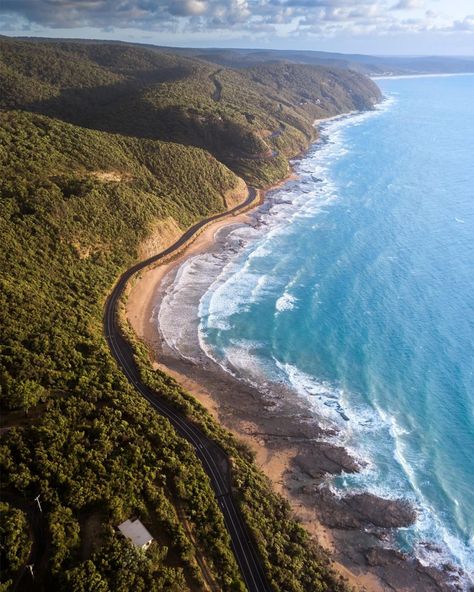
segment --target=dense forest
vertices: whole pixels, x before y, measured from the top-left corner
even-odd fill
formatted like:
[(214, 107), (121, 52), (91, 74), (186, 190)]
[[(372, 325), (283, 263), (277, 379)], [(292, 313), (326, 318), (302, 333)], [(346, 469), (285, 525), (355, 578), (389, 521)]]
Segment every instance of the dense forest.
[(239, 70), (222, 68), (204, 61), (125, 44), (97, 44), (73, 42), (46, 42), (38, 43), (1, 39), (0, 44), (0, 107), (19, 108), (40, 113), (88, 128), (137, 137), (166, 140), (204, 148), (235, 172), (257, 186), (262, 186), (280, 179), (288, 169), (288, 159), (302, 151), (315, 136), (313, 123), (315, 119), (353, 110), (369, 108), (380, 98), (380, 91), (369, 79), (354, 72), (293, 64), (278, 64)]
[[(137, 260), (139, 248), (159, 220), (172, 219), (182, 229), (211, 214), (226, 210), (225, 194), (245, 181), (263, 186), (286, 175), (289, 159), (305, 148), (314, 137), (314, 118), (371, 106), (379, 97), (376, 87), (361, 75), (305, 66), (279, 65), (254, 67), (245, 71), (218, 69), (204, 61), (124, 44), (19, 41), (0, 39), (0, 163), (1, 303), (0, 393), (2, 402), (0, 520), (1, 590), (136, 591), (161, 590), (245, 590), (222, 517), (208, 479), (191, 446), (139, 396), (117, 368), (101, 333), (104, 302), (119, 274)], [(203, 427), (207, 433), (221, 443), (233, 460), (235, 493), (275, 591), (344, 590), (344, 584), (330, 571), (328, 558), (293, 520), (290, 510), (253, 463), (251, 454), (213, 421), (205, 411), (171, 379), (150, 369), (147, 353), (136, 342), (137, 358), (145, 380)], [(136, 549), (116, 533), (117, 523), (137, 515), (156, 539), (146, 552)], [(27, 571), (26, 564), (34, 565), (35, 579)]]

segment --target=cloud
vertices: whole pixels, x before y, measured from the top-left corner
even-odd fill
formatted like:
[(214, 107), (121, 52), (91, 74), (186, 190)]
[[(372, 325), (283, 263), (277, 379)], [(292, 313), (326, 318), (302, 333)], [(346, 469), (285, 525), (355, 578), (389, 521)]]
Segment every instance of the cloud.
[(417, 9), (424, 8), (425, 3), (424, 0), (399, 0), (399, 2), (393, 6), (392, 6), (391, 10), (412, 10)]
[(470, 33), (474, 32), (474, 15), (468, 15), (463, 19), (454, 21), (451, 27), (451, 31), (466, 32)]
[(175, 0), (170, 7), (170, 13), (176, 16), (196, 16), (204, 14), (206, 12), (208, 4), (205, 0)]
[(5, 14), (17, 14), (37, 24), (54, 28), (72, 28), (84, 26), (105, 26), (150, 28), (168, 23), (180, 18), (190, 18), (203, 17), (210, 20), (215, 19), (227, 24), (240, 21), (251, 16), (247, 0), (2, 0), (0, 11)]
[[(15, 31), (15, 18), (17, 32), (23, 28), (40, 27), (44, 29), (76, 29), (85, 27), (102, 31), (133, 29), (140, 31), (189, 34), (214, 35), (255, 39), (257, 35), (272, 40), (276, 37), (294, 38), (300, 36), (308, 38), (329, 39), (335, 37), (386, 36), (431, 31), (447, 34), (457, 32), (461, 34), (474, 32), (473, 17), (457, 15), (456, 19), (443, 18), (424, 7), (431, 0), (399, 0), (394, 5), (394, 0), (0, 0), (0, 22), (3, 14), (3, 31)], [(422, 9), (422, 14), (414, 12), (415, 18), (406, 19), (402, 11)]]
[(73, 28), (86, 26), (93, 27), (98, 26), (133, 27), (154, 29), (182, 19), (193, 19), (196, 27), (205, 25), (226, 27), (240, 24), (249, 29), (259, 23), (263, 25), (289, 23), (292, 19), (309, 15), (327, 20), (347, 20), (349, 11), (353, 11), (353, 18), (358, 18), (358, 12), (377, 4), (377, 0), (365, 0), (361, 2), (354, 0), (0, 0), (1, 13), (19, 15), (31, 22), (51, 28)]

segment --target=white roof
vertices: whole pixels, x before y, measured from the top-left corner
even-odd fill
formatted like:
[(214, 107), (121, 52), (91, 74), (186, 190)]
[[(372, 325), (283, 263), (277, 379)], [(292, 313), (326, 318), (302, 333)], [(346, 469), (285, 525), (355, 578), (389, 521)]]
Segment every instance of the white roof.
[(143, 547), (149, 543), (153, 540), (152, 536), (138, 518), (134, 520), (127, 520), (117, 527), (124, 536), (132, 541), (132, 543), (139, 547)]

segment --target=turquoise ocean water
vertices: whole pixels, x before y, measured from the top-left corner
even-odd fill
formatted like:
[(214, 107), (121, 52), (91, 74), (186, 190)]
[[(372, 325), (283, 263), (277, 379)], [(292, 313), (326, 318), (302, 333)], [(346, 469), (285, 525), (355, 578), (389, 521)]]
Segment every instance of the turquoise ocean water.
[[(342, 492), (367, 490), (387, 497), (408, 497), (419, 510), (416, 525), (399, 531), (398, 542), (404, 550), (414, 550), (423, 561), (454, 561), (472, 575), (474, 569), (474, 76), (461, 76), (378, 80), (387, 100), (376, 112), (327, 122), (322, 128), (322, 140), (295, 166), (300, 178), (272, 194), (257, 229), (236, 228), (227, 239), (236, 247), (214, 272), (215, 277), (199, 304), (199, 331), (202, 348), (222, 366), (242, 378), (261, 385), (270, 380), (288, 383), (297, 397), (305, 398), (323, 421), (341, 428), (336, 440), (369, 464), (357, 475), (340, 475), (331, 485)], [(425, 542), (434, 542), (441, 548), (434, 552)]]

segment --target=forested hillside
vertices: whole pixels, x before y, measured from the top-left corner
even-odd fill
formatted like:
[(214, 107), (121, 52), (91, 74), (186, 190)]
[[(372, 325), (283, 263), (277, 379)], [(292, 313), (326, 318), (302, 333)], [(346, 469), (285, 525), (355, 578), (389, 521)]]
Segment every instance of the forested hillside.
[[(474, 56), (449, 56), (443, 55), (421, 56), (389, 56), (385, 55), (381, 56), (358, 54), (339, 53), (313, 50), (273, 49), (239, 49), (205, 48), (173, 48), (172, 51), (182, 56), (195, 57), (223, 66), (237, 68), (246, 68), (261, 64), (287, 63), (292, 64), (305, 64), (313, 66), (322, 66), (326, 68), (341, 68), (373, 76), (411, 75), (449, 73), (465, 73), (474, 71)], [(443, 48), (437, 48), (441, 52)]]
[[(85, 591), (244, 590), (221, 514), (207, 478), (192, 448), (129, 385), (110, 356), (102, 332), (103, 302), (120, 273), (137, 260), (140, 246), (160, 220), (173, 220), (182, 230), (206, 216), (226, 209), (225, 195), (243, 184), (235, 173), (262, 186), (285, 175), (290, 157), (306, 147), (313, 136), (311, 121), (316, 117), (370, 106), (379, 96), (374, 85), (357, 75), (287, 66), (258, 67), (245, 72), (216, 69), (205, 62), (119, 44), (39, 43), (0, 39), (0, 154), (1, 318), (0, 381), (2, 405), (0, 520), (2, 579), (0, 589)], [(293, 520), (286, 504), (272, 490), (247, 453), (173, 382), (146, 369), (160, 393), (185, 409), (228, 449), (235, 462), (235, 490), (274, 589), (298, 592), (344, 588), (327, 567), (327, 558)], [(136, 550), (117, 534), (114, 526), (132, 516), (139, 516), (156, 540), (146, 553)], [(28, 562), (35, 565), (34, 582), (24, 568)], [(34, 501), (39, 494), (42, 513)]]
[(71, 42), (33, 42), (1, 39), (0, 84), (3, 90), (0, 106), (20, 108), (41, 113), (89, 128), (146, 138), (169, 140), (204, 148), (246, 180), (261, 187), (282, 177), (288, 169), (288, 159), (302, 151), (315, 136), (313, 119), (358, 109), (370, 108), (381, 97), (378, 88), (368, 79), (354, 72), (293, 64), (283, 64), (240, 70), (224, 69), (204, 61), (124, 44), (98, 44)]
[[(235, 185), (237, 177), (201, 150), (153, 141), (119, 137), (80, 128), (41, 116), (11, 111), (0, 115), (0, 168), (2, 261), (1, 318), (2, 336), (1, 369), (2, 403), (6, 409), (2, 461), (6, 499), (16, 502), (2, 511), (9, 517), (16, 503), (31, 513), (31, 501), (39, 493), (47, 517), (49, 565), (45, 585), (64, 590), (95, 589), (85, 582), (100, 581), (103, 589), (181, 590), (185, 586), (198, 588), (201, 581), (194, 551), (177, 513), (186, 514), (200, 546), (208, 548), (209, 567), (224, 590), (240, 581), (221, 517), (200, 464), (196, 462), (191, 448), (175, 434), (167, 422), (156, 416), (122, 378), (110, 358), (101, 333), (102, 308), (107, 292), (124, 265), (133, 262), (140, 241), (146, 237), (153, 219), (171, 216), (185, 226), (206, 214), (223, 209), (223, 193)], [(111, 526), (132, 515), (139, 514), (159, 541), (150, 557), (140, 557), (111, 531)], [(17, 520), (18, 530), (7, 534), (2, 550), (11, 549), (13, 537), (29, 538), (23, 523)], [(12, 575), (28, 554), (28, 545), (22, 545), (9, 560)]]

